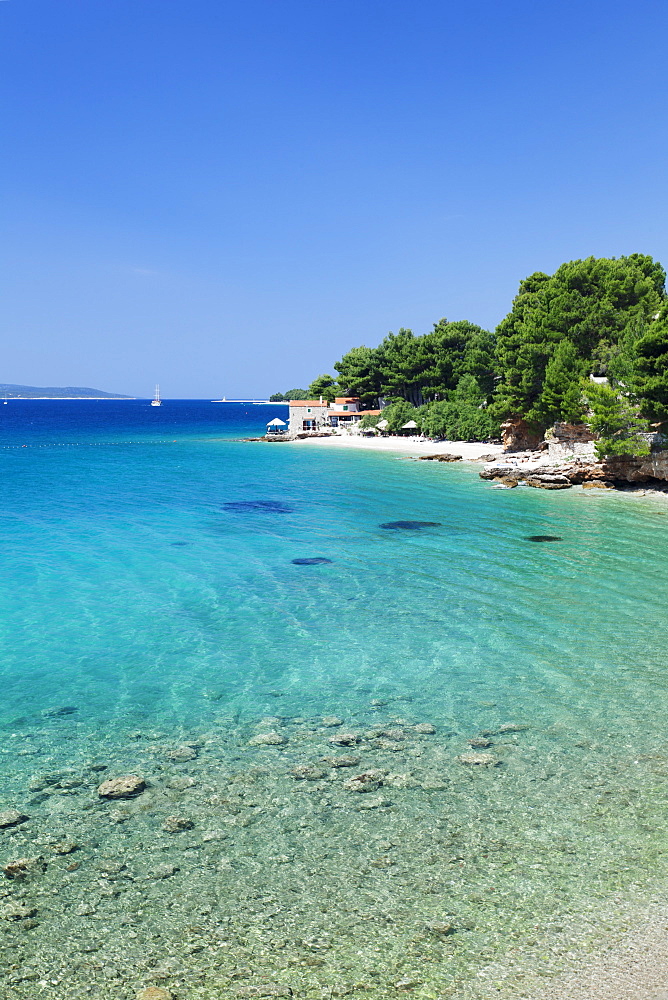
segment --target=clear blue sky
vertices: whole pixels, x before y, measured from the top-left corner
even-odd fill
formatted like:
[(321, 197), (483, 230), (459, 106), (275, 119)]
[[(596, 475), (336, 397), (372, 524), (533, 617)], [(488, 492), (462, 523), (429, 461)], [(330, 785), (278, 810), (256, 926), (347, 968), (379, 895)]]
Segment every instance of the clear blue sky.
[(372, 345), (402, 325), (424, 334), (441, 315), (494, 327), (508, 310), (521, 278), (536, 270), (553, 271), (564, 259), (646, 252), (668, 265), (666, 162), (668, 156), (666, 47), (668, 8), (664, 0), (552, 0), (235, 0), (4, 0), (0, 5), (2, 252), (2, 381), (51, 385), (80, 384), (146, 396), (158, 380), (165, 396), (211, 397), (266, 393), (306, 385), (354, 345)]

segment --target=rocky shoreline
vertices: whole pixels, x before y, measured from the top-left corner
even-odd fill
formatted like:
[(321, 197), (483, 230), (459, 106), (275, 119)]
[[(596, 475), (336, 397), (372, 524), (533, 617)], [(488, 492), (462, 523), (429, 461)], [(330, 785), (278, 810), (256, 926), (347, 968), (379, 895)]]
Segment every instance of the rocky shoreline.
[(536, 451), (513, 454), (486, 464), (480, 473), (482, 479), (499, 481), (501, 485), (511, 488), (521, 485), (545, 489), (567, 489), (577, 485), (587, 488), (610, 489), (627, 489), (640, 486), (655, 493), (668, 493), (668, 451), (664, 450), (645, 457), (622, 456), (599, 461), (594, 458), (574, 455), (556, 462), (550, 462), (549, 457)]

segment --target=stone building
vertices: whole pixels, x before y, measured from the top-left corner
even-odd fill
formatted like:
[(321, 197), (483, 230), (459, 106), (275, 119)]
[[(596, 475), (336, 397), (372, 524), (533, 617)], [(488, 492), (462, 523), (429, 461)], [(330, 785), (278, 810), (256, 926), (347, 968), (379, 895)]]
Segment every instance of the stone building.
[(329, 426), (329, 402), (322, 400), (291, 400), (289, 404), (289, 422), (288, 431), (291, 435), (308, 431), (317, 431)]

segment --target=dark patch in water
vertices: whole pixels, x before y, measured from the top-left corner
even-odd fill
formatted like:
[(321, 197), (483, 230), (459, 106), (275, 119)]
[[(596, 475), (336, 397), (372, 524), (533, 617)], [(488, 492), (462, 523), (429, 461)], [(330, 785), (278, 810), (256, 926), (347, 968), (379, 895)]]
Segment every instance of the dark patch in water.
[(226, 511), (235, 511), (239, 512), (256, 511), (271, 513), (289, 513), (293, 511), (293, 508), (279, 501), (267, 501), (259, 500), (257, 501), (245, 501), (229, 502), (224, 504), (222, 509)]
[(169, 544), (172, 546), (177, 547), (179, 547), (187, 546), (191, 543), (184, 541), (176, 541)]
[(301, 558), (293, 559), (292, 563), (296, 565), (313, 565), (328, 564), (332, 563), (332, 560), (322, 557), (317, 557), (313, 558)]
[(75, 713), (79, 710), (74, 706), (64, 706), (42, 711), (41, 715), (45, 718), (55, 718), (70, 715)]
[(527, 537), (526, 535), (525, 540), (533, 542), (550, 542), (561, 541), (564, 539), (560, 536), (546, 535), (532, 535)]
[(2, 725), (2, 729), (14, 729), (22, 727), (31, 725), (33, 720), (25, 716), (17, 717), (12, 719), (8, 722)]
[(393, 521), (380, 524), (380, 528), (388, 530), (419, 530), (428, 527), (436, 527), (441, 526), (441, 522), (409, 520), (400, 520), (398, 521)]

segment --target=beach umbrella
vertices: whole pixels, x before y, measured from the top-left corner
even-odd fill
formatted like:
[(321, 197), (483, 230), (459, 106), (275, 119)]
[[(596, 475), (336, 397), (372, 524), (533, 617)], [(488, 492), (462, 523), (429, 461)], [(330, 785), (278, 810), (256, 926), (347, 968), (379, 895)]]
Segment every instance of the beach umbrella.
[(384, 430), (388, 425), (388, 421), (385, 419), (381, 419), (383, 420), (378, 421), (376, 427), (382, 430)]
[(272, 420), (268, 422), (267, 426), (285, 426), (286, 422), (277, 417)]
[(413, 419), (402, 425), (402, 429), (417, 429), (417, 424)]

